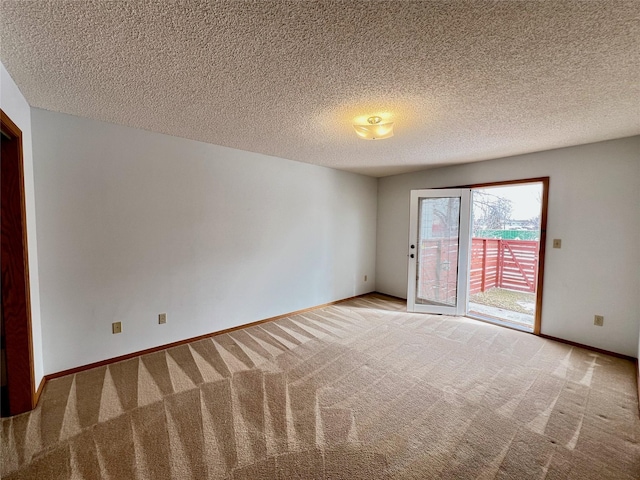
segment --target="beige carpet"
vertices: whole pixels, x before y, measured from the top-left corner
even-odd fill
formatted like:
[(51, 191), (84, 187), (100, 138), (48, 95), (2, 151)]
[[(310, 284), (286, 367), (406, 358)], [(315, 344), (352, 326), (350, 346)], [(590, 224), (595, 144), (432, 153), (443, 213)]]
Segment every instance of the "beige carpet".
[(11, 479), (427, 479), (431, 478), (592, 479), (637, 480), (640, 476), (640, 433), (634, 363), (464, 318), (407, 314), (403, 303), (377, 294), (51, 381), (47, 385), (38, 408), (31, 413), (2, 421), (2, 475)]

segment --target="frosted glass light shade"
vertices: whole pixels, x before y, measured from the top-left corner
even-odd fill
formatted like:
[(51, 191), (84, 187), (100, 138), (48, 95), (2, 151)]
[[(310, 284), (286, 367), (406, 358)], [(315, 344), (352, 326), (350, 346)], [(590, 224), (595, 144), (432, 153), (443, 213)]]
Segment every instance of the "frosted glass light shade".
[(356, 133), (360, 138), (368, 140), (383, 139), (393, 136), (393, 122), (385, 123), (378, 123), (381, 121), (380, 117), (371, 117), (368, 119), (369, 125), (353, 125)]

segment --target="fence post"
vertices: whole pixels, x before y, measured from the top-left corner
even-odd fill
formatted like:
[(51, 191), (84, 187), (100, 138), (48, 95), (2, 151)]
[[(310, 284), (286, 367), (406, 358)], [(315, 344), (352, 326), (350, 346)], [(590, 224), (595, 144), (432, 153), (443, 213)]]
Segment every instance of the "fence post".
[(496, 287), (502, 288), (503, 263), (503, 250), (502, 239), (498, 240), (497, 264), (497, 274), (496, 283), (497, 283)]
[(482, 239), (483, 245), (483, 252), (482, 267), (481, 288), (481, 292), (484, 292), (486, 289), (486, 275), (487, 253), (487, 241), (486, 239)]

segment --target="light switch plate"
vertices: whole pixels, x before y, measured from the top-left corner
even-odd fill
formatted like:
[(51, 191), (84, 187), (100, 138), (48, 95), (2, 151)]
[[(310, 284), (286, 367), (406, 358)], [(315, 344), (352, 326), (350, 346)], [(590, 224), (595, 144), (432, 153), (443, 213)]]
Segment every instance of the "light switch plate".
[(158, 317), (158, 323), (161, 324), (166, 324), (167, 320), (167, 314), (165, 313), (160, 313)]
[(113, 334), (117, 334), (122, 332), (122, 323), (120, 322), (116, 322), (112, 323), (112, 332)]
[(553, 239), (553, 248), (557, 248), (560, 249), (561, 247), (561, 239)]

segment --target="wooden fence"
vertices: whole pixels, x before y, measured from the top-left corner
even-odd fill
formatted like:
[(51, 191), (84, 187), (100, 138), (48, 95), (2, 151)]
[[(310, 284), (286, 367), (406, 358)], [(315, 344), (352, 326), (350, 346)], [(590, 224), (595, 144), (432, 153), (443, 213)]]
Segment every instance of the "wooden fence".
[(456, 305), (457, 278), (458, 237), (450, 238), (423, 239), (420, 245), (419, 258), (420, 271), (418, 276), (417, 297), (419, 299), (452, 305)]
[[(496, 287), (527, 292), (535, 292), (537, 282), (539, 242), (527, 240), (511, 240), (472, 238), (470, 282), (470, 295)], [(419, 263), (420, 267), (417, 297), (423, 299), (442, 303), (455, 304), (457, 273), (457, 238), (422, 240), (419, 251)]]
[(535, 292), (537, 282), (539, 241), (523, 240), (509, 240), (473, 238), (472, 243), (470, 280), (470, 294), (483, 292), (490, 288), (496, 287), (527, 292)]

